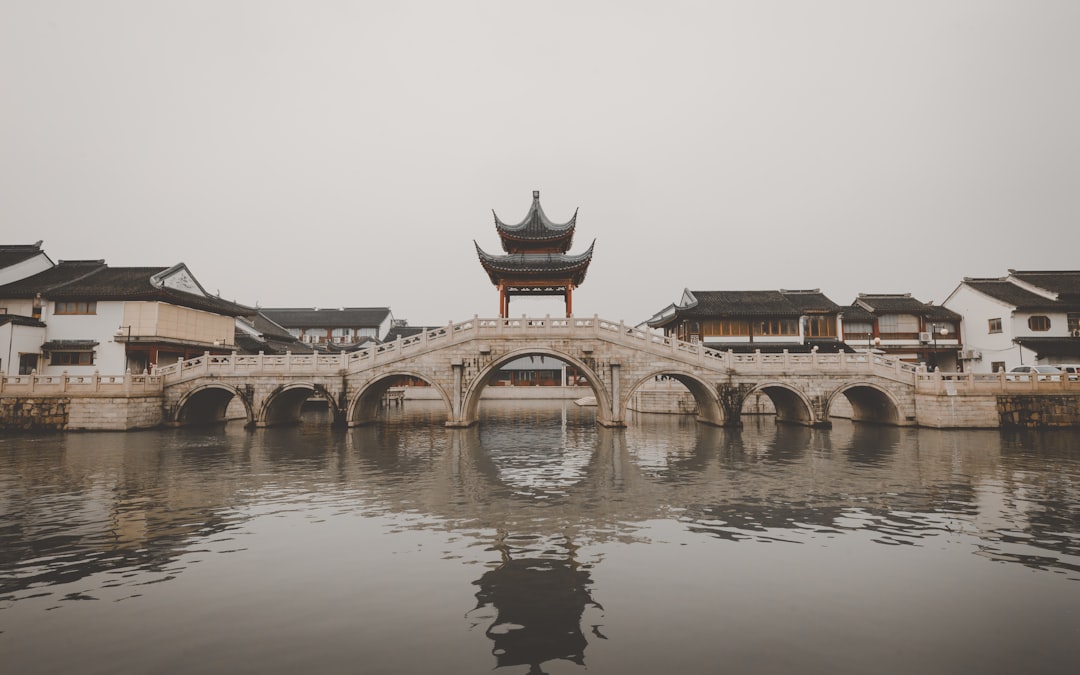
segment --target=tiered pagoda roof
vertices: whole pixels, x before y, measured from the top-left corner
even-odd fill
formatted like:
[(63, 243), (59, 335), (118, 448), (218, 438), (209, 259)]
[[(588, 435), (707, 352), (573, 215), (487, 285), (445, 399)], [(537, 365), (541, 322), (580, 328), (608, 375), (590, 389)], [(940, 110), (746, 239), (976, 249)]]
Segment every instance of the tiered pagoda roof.
[(559, 253), (516, 253), (505, 255), (494, 255), (484, 252), (477, 243), (476, 249), (481, 263), (493, 284), (499, 285), (500, 281), (511, 283), (553, 278), (558, 279), (567, 279), (575, 288), (583, 282), (592, 257), (595, 244), (595, 239), (588, 249), (582, 253), (574, 255)]
[(513, 225), (503, 222), (493, 210), (496, 229), (501, 239), (502, 247), (507, 253), (554, 252), (565, 253), (570, 249), (576, 225), (577, 209), (571, 219), (565, 223), (556, 223), (548, 218), (541, 207), (539, 199), (539, 191), (533, 191), (533, 202), (523, 221)]
[(576, 225), (577, 210), (570, 220), (564, 223), (556, 223), (547, 217), (539, 203), (539, 191), (534, 191), (531, 207), (523, 220), (513, 225), (505, 223), (494, 213), (495, 223), (505, 255), (488, 254), (474, 241), (479, 260), (493, 284), (500, 289), (500, 316), (507, 316), (510, 295), (560, 295), (566, 297), (567, 315), (570, 315), (572, 290), (583, 282), (593, 254), (595, 239), (584, 253), (572, 255), (568, 253), (571, 246)]

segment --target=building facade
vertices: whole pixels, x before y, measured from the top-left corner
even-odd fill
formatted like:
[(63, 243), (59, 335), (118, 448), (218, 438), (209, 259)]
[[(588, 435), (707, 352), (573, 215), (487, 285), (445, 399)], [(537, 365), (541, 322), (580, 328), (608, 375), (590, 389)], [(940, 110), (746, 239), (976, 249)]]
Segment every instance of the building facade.
[(234, 350), (235, 318), (255, 310), (207, 294), (183, 263), (168, 267), (110, 267), (101, 260), (64, 261), (0, 286), (0, 304), (11, 318), (3, 325), (11, 331), (0, 330), (0, 353), (7, 352), (0, 366), (7, 375), (30, 373), (88, 375), (97, 372), (110, 374), (150, 371), (155, 366), (207, 353), (228, 353)]
[(957, 354), (962, 345), (961, 337), (962, 315), (943, 306), (920, 301), (908, 293), (898, 294), (859, 294), (852, 305), (843, 309), (843, 329), (845, 342), (856, 349), (877, 351), (906, 362), (924, 364), (928, 368), (955, 371), (962, 367)]
[(371, 341), (382, 341), (396, 322), (389, 307), (370, 307), (363, 308), (261, 308), (260, 312), (275, 323), (284, 328), (299, 341), (311, 345), (324, 345), (349, 346)]
[(977, 278), (965, 277), (944, 302), (946, 306), (964, 315), (965, 322), (963, 360), (972, 372), (996, 372), (1020, 365), (1043, 364), (1080, 364), (1080, 271), (1024, 271), (1010, 270), (1008, 275), (995, 278)]
[(662, 330), (665, 335), (691, 342), (701, 342), (710, 348), (740, 352), (760, 351), (765, 352), (808, 352), (814, 349), (825, 353), (848, 350), (841, 338), (840, 307), (817, 289), (802, 290), (726, 291), (693, 291), (685, 289), (680, 300), (657, 313), (646, 322), (650, 328)]

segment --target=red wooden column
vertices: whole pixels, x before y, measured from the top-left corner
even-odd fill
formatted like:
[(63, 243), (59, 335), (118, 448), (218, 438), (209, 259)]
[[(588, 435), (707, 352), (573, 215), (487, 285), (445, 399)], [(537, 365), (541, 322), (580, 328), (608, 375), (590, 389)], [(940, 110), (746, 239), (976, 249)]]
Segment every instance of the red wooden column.
[(568, 318), (572, 316), (572, 285), (567, 283), (566, 290), (566, 317)]

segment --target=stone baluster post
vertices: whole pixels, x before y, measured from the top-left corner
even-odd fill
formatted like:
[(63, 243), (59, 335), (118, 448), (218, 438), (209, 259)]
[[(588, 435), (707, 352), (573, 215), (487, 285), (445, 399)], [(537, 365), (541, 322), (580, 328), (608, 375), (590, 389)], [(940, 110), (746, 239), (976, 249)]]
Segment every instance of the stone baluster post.
[(462, 414), (462, 388), (464, 364), (460, 359), (455, 359), (451, 364), (453, 375), (453, 397), (452, 401), (453, 417), (456, 422), (463, 423)]
[(611, 420), (613, 424), (620, 424), (622, 421), (619, 414), (621, 408), (620, 403), (620, 364), (615, 362), (610, 364), (611, 376)]

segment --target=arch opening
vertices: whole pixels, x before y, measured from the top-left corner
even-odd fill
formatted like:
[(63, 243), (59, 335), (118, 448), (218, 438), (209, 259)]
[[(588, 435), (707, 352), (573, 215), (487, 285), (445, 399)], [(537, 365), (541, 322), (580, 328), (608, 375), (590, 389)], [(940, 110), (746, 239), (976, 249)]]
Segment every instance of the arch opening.
[(737, 410), (739, 415), (749, 405), (758, 405), (763, 409), (767, 409), (757, 398), (757, 394), (764, 394), (771, 404), (776, 424), (794, 424), (806, 426), (814, 426), (818, 423), (814, 415), (812, 406), (801, 393), (794, 389), (785, 385), (775, 384), (765, 384), (752, 389), (738, 402)]
[(332, 394), (321, 385), (310, 383), (296, 383), (278, 387), (265, 401), (258, 416), (257, 425), (264, 427), (299, 424), (302, 420), (304, 410), (324, 405), (329, 412), (331, 423), (338, 424), (341, 418), (339, 407)]
[(445, 391), (429, 378), (419, 373), (409, 371), (388, 374), (375, 379), (363, 386), (352, 399), (348, 405), (346, 418), (348, 426), (353, 427), (376, 423), (394, 406), (405, 407), (408, 400), (442, 400), (445, 419), (449, 419), (452, 413), (450, 400)]
[(829, 415), (838, 417), (849, 416), (852, 421), (876, 424), (899, 425), (901, 416), (898, 405), (889, 393), (876, 386), (868, 384), (852, 384), (834, 393), (830, 400)]
[(715, 387), (688, 372), (668, 370), (653, 373), (639, 380), (628, 393), (626, 405), (627, 409), (634, 412), (649, 413), (695, 415), (696, 421), (715, 426), (725, 426), (729, 420), (720, 401)]
[(201, 426), (223, 424), (233, 419), (245, 419), (247, 425), (252, 425), (253, 418), (248, 401), (236, 390), (228, 386), (215, 384), (199, 387), (187, 393), (177, 404), (174, 420), (178, 426)]
[(581, 401), (586, 404), (590, 394), (595, 402), (596, 422), (604, 426), (613, 426), (610, 399), (591, 363), (554, 350), (539, 348), (529, 348), (507, 353), (483, 367), (464, 392), (460, 415), (454, 426), (470, 426), (479, 422), (481, 400), (499, 398), (535, 400), (544, 398)]

